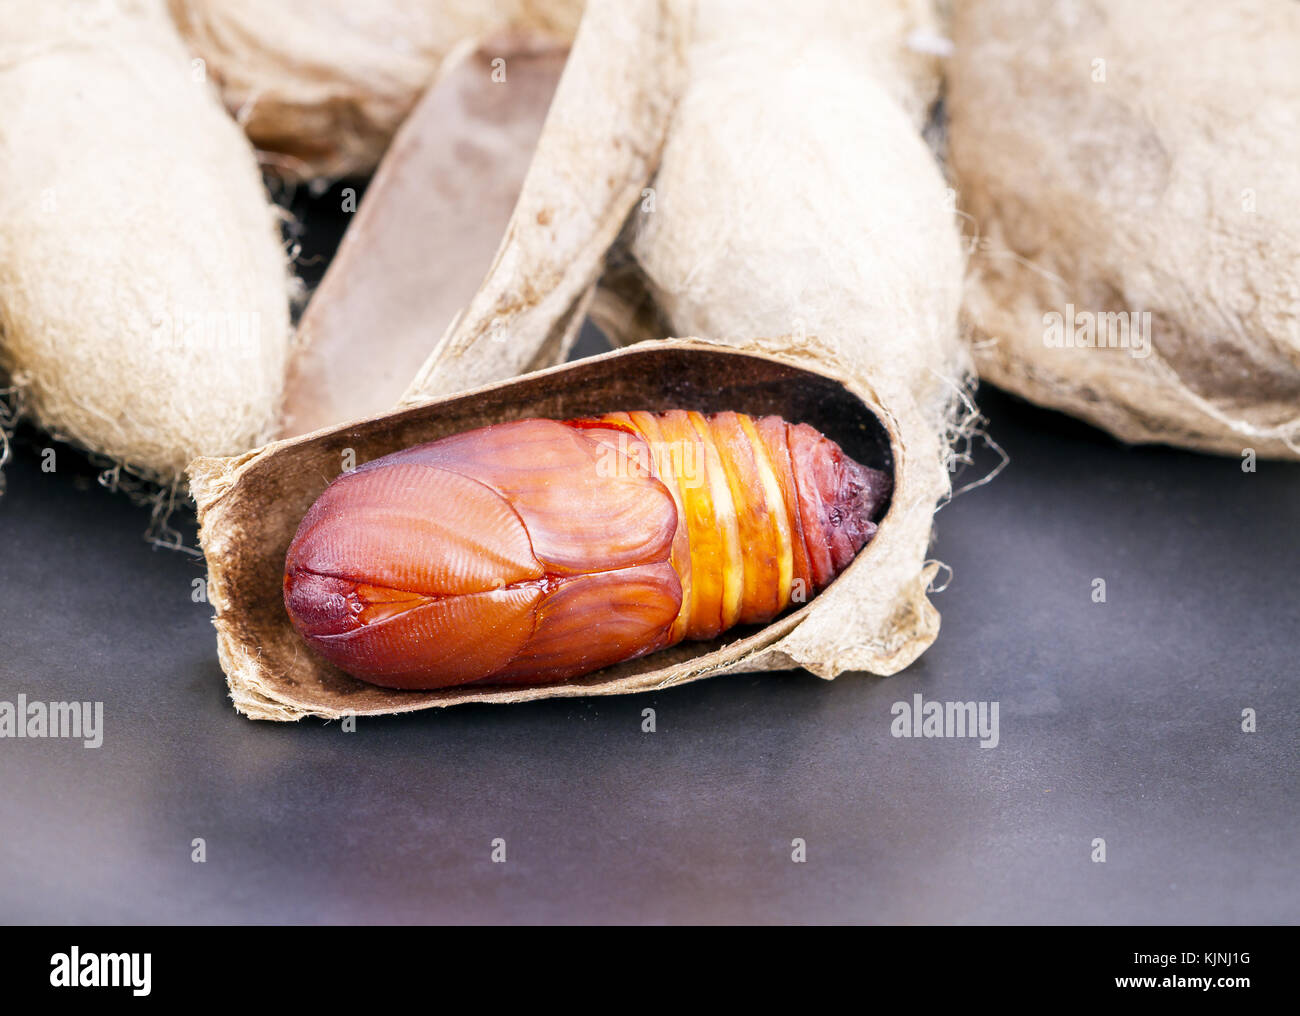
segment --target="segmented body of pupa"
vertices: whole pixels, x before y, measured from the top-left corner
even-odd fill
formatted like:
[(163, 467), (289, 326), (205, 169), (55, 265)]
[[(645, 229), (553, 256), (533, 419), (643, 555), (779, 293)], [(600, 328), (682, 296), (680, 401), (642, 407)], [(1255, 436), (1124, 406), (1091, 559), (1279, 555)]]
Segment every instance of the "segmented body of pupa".
[(825, 587), (871, 539), (893, 487), (888, 473), (862, 466), (814, 428), (776, 417), (678, 411), (630, 412), (566, 421), (530, 419), (490, 426), (383, 456), (335, 479), (305, 516), (287, 554), (283, 596), (294, 626), (319, 654), (354, 677), (393, 688), (426, 689), (468, 684), (559, 682), (690, 639), (711, 639), (737, 624), (762, 624)]

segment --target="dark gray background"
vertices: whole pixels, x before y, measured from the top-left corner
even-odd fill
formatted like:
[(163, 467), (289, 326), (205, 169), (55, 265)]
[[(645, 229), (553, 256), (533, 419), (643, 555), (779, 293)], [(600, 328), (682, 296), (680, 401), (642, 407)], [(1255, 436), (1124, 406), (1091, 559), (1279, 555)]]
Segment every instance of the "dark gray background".
[[(6, 922), (829, 921), (882, 922), (1294, 922), (1300, 919), (1297, 777), (1300, 465), (1266, 462), (1244, 474), (1240, 461), (1156, 448), (1128, 449), (1083, 426), (990, 391), (980, 400), (1012, 463), (994, 483), (961, 496), (938, 515), (935, 554), (955, 570), (950, 587), (933, 598), (944, 617), (939, 641), (914, 667), (890, 680), (850, 674), (828, 684), (803, 672), (719, 678), (652, 695), (485, 706), (358, 722), (355, 734), (316, 720), (281, 726), (243, 720), (228, 703), (206, 604), (191, 601), (199, 561), (143, 542), (149, 512), (95, 485), (93, 468), (71, 449), (57, 445), (57, 472), (41, 473), (42, 434), (22, 431), (0, 510), (0, 699), (103, 700), (106, 733), (99, 751), (69, 741), (0, 740), (0, 919)], [(890, 706), (919, 692), (929, 699), (999, 701), (1001, 745), (983, 750), (975, 741), (893, 739)], [(490, 863), (493, 838), (507, 840), (507, 864)], [(1258, 711), (1258, 733), (1240, 732), (1244, 707)], [(190, 862), (192, 838), (206, 839), (207, 863)], [(807, 840), (807, 864), (791, 863), (793, 838)], [(1093, 837), (1106, 839), (1107, 863), (1090, 861)], [(1107, 580), (1107, 603), (1091, 602), (1093, 578)], [(644, 708), (657, 710), (657, 733), (640, 731)], [(975, 479), (993, 463), (985, 455), (958, 483)]]

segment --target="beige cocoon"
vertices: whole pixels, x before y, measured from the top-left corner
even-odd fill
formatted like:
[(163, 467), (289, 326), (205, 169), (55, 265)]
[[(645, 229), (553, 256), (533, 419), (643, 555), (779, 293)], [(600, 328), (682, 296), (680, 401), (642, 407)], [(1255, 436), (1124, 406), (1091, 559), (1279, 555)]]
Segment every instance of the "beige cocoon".
[(272, 437), (285, 371), (289, 334), (285, 259), (251, 148), (205, 84), (192, 80), (190, 62), (160, 2), (11, 2), (0, 7), (0, 340), (0, 366), (22, 393), (22, 402), (39, 423), (61, 437), (111, 457), (147, 478), (171, 483), (194, 456), (237, 453)]
[[(261, 152), (266, 163), (287, 179), (308, 179), (370, 174), (395, 132), (435, 76), (443, 60), (458, 43), (506, 31), (571, 39), (582, 14), (583, 0), (229, 0), (168, 0), (173, 17), (191, 49), (202, 58), (230, 108)], [(503, 47), (504, 72), (508, 75), (508, 51)]]
[(870, 70), (874, 80), (920, 125), (926, 122), (941, 85), (941, 67), (932, 52), (946, 31), (932, 0), (793, 0), (696, 0), (692, 22), (693, 51), (697, 68), (703, 61), (746, 53), (761, 61), (766, 53), (783, 66), (800, 64), (812, 69), (830, 48), (857, 67)]
[(949, 148), (960, 200), (978, 240), (965, 306), (981, 376), (1043, 405), (1065, 410), (1132, 442), (1160, 442), (1235, 455), (1300, 456), (1300, 3), (1290, 0), (1177, 0), (1058, 2), (1047, 0), (969, 0), (956, 6), (949, 92)]
[[(776, 646), (787, 662), (829, 678), (846, 669), (891, 673), (912, 662), (935, 638), (939, 617), (925, 597), (930, 573), (925, 567), (933, 510), (949, 491), (949, 438), (969, 366), (956, 329), (964, 264), (950, 194), (918, 130), (933, 77), (904, 49), (919, 4), (823, 5), (821, 41), (796, 34), (802, 5), (780, 7), (734, 36), (711, 27), (720, 23), (711, 4), (699, 6), (688, 88), (676, 113), (651, 197), (632, 218), (630, 250), (666, 329), (820, 365), (867, 391), (895, 417), (902, 454), (896, 468), (895, 505), (871, 569), (854, 583), (837, 583), (821, 595), (829, 601)], [(629, 305), (623, 292), (602, 302), (602, 323), (621, 341), (644, 334), (645, 307), (618, 319)]]

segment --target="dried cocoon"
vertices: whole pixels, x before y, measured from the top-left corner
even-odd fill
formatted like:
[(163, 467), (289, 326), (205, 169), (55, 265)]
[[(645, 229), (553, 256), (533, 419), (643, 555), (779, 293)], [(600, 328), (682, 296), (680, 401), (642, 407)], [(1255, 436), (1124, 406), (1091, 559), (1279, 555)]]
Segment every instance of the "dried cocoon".
[[(653, 413), (689, 405), (704, 414), (729, 408), (752, 415), (772, 414), (814, 426), (862, 465), (898, 476), (902, 449), (895, 418), (857, 383), (810, 364), (686, 339), (647, 343), (426, 402), (418, 406), (275, 443), (240, 457), (196, 460), (189, 469), (209, 572), (209, 598), (215, 609), (218, 651), (235, 707), (253, 718), (279, 720), (399, 712), (471, 702), (510, 703), (545, 697), (614, 694), (658, 689), (707, 677), (791, 666), (782, 640), (828, 611), (853, 621), (833, 606), (840, 585), (861, 596), (911, 537), (905, 508), (896, 494), (871, 541), (827, 590), (767, 624), (735, 627), (712, 641), (685, 643), (577, 678), (533, 685), (470, 686), (413, 692), (380, 687), (352, 678), (311, 651), (294, 628), (284, 602), (285, 559), (301, 521), (329, 483), (351, 465), (362, 466), (390, 453), (494, 423), (537, 417), (563, 421), (636, 404)], [(575, 534), (608, 522), (604, 515), (575, 520)]]
[(1095, 1), (1065, 4), (1034, 0), (974, 0), (957, 6), (949, 98), (950, 163), (978, 242), (965, 303), (980, 375), (1033, 401), (1074, 414), (1129, 442), (1163, 442), (1220, 453), (1300, 457), (1300, 173), (1300, 5), (1290, 0), (1251, 0), (1227, 6), (1210, 0)]
[(368, 174), (374, 169), (393, 134), (435, 76), (444, 58), (458, 43), (507, 29), (570, 40), (582, 14), (582, 0), (334, 0), (167, 0), (179, 29), (220, 87), (226, 101), (266, 160), (284, 177), (297, 180)]
[[(785, 48), (783, 31), (732, 38), (698, 31), (691, 53), (688, 85), (673, 121), (654, 188), (654, 204), (631, 217), (630, 259), (599, 301), (597, 317), (608, 332), (623, 340), (669, 331), (787, 355), (834, 370), (871, 393), (896, 419), (901, 450), (890, 541), (876, 552), (873, 565), (833, 585), (813, 612), (776, 647), (787, 662), (829, 677), (850, 668), (890, 674), (911, 662), (935, 638), (939, 617), (924, 595), (930, 574), (925, 565), (934, 508), (949, 492), (948, 440), (969, 367), (957, 330), (963, 263), (951, 202), (938, 167), (897, 93), (907, 88), (904, 19), (880, 17), (878, 37), (823, 25), (823, 40), (853, 39), (853, 46), (826, 41)], [(925, 105), (913, 91), (913, 114)], [(712, 6), (699, 8), (702, 23)]]
[(289, 335), (286, 263), (252, 150), (207, 86), (192, 79), (190, 63), (161, 2), (123, 1), (115, 4), (18, 2), (0, 8), (0, 103), (6, 111), (0, 137), (0, 362), (38, 422), (56, 434), (111, 457), (149, 479), (172, 482), (195, 455), (237, 453), (271, 436), (283, 383)]

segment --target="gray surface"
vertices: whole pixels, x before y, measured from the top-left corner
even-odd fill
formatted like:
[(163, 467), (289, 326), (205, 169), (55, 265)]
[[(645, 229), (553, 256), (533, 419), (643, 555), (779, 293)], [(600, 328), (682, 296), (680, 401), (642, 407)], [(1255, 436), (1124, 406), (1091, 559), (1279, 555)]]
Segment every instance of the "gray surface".
[[(1299, 919), (1297, 783), (1300, 466), (1264, 462), (1250, 475), (1236, 461), (1159, 449), (1127, 449), (1057, 417), (991, 393), (982, 401), (1013, 463), (995, 483), (961, 497), (939, 515), (937, 553), (956, 573), (936, 602), (945, 617), (939, 641), (910, 671), (887, 680), (849, 674), (830, 684), (800, 673), (719, 678), (655, 695), (460, 709), (401, 718), (361, 720), (354, 734), (335, 724), (260, 725), (238, 717), (226, 699), (207, 605), (190, 600), (198, 563), (140, 541), (148, 513), (95, 486), (85, 462), (61, 447), (55, 474), (39, 471), (41, 436), (26, 432), (0, 503), (0, 699), (102, 699), (106, 736), (99, 751), (65, 741), (0, 740), (0, 919), (10, 922), (620, 921), (1131, 922), (1293, 922)], [(891, 738), (891, 705), (920, 691), (929, 699), (999, 701), (1001, 744)], [(1259, 732), (1240, 732), (1242, 708), (1258, 711)], [(492, 838), (506, 838), (507, 863), (489, 862)], [(1092, 578), (1106, 578), (1108, 603), (1091, 603)], [(807, 840), (808, 863), (791, 863), (792, 838)], [(192, 838), (206, 838), (207, 863), (190, 862)], [(1107, 863), (1089, 861), (1092, 839), (1106, 839)], [(643, 708), (657, 710), (657, 733), (640, 732)]]

